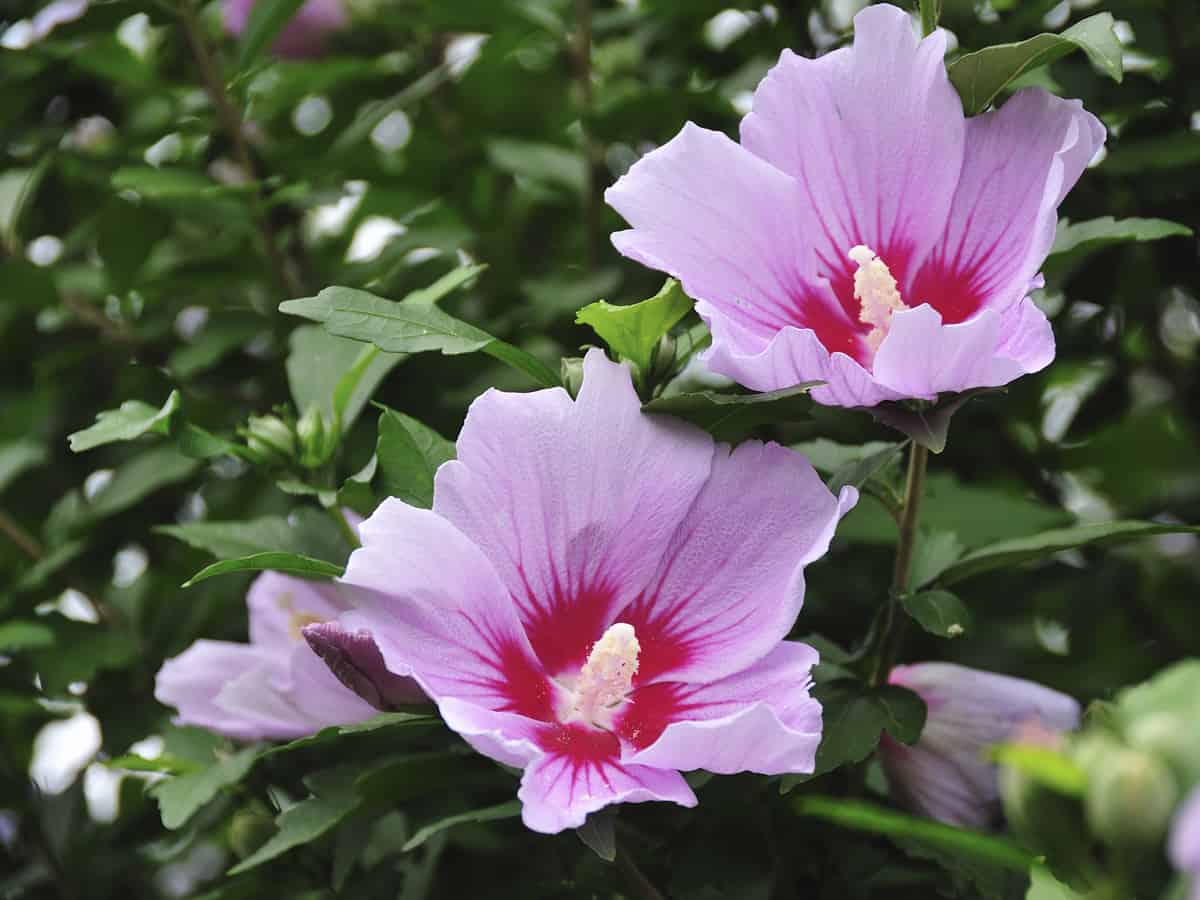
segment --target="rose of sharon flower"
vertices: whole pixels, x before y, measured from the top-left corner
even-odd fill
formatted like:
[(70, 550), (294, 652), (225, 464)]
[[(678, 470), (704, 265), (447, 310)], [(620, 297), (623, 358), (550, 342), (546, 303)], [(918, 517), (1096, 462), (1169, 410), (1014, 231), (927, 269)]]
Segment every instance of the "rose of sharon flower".
[(748, 441), (731, 450), (688, 423), (643, 414), (628, 371), (594, 349), (585, 356), (583, 385), (576, 401), (560, 388), (519, 395), (491, 390), (472, 403), (458, 442), (458, 458), (438, 468), (432, 511), (389, 499), (361, 526), (362, 547), (351, 554), (343, 580), (370, 591), (341, 625), (371, 632), (390, 671), (413, 677), (436, 703), (446, 723), (486, 756), (524, 770), (519, 792), (526, 826), (546, 834), (581, 825), (588, 814), (612, 803), (667, 800), (689, 807), (698, 802), (679, 771), (784, 773), (812, 771), (821, 729), (821, 706), (808, 694), (816, 651), (784, 640), (803, 602), (803, 567), (825, 553), (839, 518), (858, 498), (852, 487), (834, 498), (802, 456), (777, 445)]
[[(281, 57), (295, 59), (315, 57), (324, 53), (328, 36), (346, 26), (349, 18), (342, 0), (307, 0), (282, 28), (272, 46), (272, 52)], [(240, 36), (245, 29), (256, 0), (226, 0), (223, 9), (226, 29), (234, 36)]]
[(1051, 326), (1027, 295), (1040, 283), (1038, 271), (1054, 240), (1057, 207), (1104, 141), (1105, 129), (1077, 100), (1063, 100), (1039, 89), (1020, 90), (999, 109), (967, 120), (943, 64), (946, 37), (940, 31), (918, 42), (907, 13), (891, 5), (873, 5), (856, 15), (854, 44), (811, 61), (787, 51), (755, 91), (752, 110), (741, 123), (741, 144), (689, 122), (675, 139), (641, 159), (605, 195), (632, 227), (612, 237), (621, 254), (679, 278), (713, 333), (705, 358), (711, 369), (762, 392), (816, 380), (828, 382), (811, 394), (822, 404), (860, 406), (1000, 385), (1046, 366), (1055, 355)]
[(1185, 878), (1190, 879), (1190, 891), (1186, 896), (1188, 900), (1200, 900), (1200, 787), (1196, 787), (1182, 805), (1174, 820), (1169, 840), (1168, 850), (1171, 862), (1174, 866)]
[(160, 702), (178, 708), (177, 723), (200, 726), (241, 740), (289, 739), (312, 734), (324, 727), (365, 721), (383, 708), (424, 698), (414, 684), (391, 677), (375, 695), (377, 705), (372, 705), (343, 685), (305, 642), (301, 633), (303, 627), (330, 620), (351, 607), (352, 588), (266, 572), (255, 579), (248, 594), (250, 644), (200, 639), (180, 655), (166, 661), (157, 676), (155, 695)]
[(927, 705), (927, 719), (919, 741), (910, 747), (884, 736), (880, 746), (880, 758), (894, 795), (900, 803), (922, 814), (950, 824), (981, 828), (994, 824), (1001, 812), (997, 767), (986, 758), (989, 746), (1018, 738), (1025, 728), (1062, 732), (1078, 727), (1081, 712), (1079, 704), (1068, 696), (1030, 681), (946, 663), (920, 663), (893, 668), (888, 681), (915, 691)]

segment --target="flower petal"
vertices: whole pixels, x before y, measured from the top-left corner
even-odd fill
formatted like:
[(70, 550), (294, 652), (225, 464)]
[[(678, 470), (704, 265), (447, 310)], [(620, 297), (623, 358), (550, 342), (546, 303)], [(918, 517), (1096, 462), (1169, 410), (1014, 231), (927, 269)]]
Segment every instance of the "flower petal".
[(339, 623), (348, 630), (365, 629), (372, 633), (389, 670), (398, 676), (412, 675), (431, 698), (458, 697), (491, 709), (514, 711), (544, 720), (552, 717), (553, 686), (529, 645), (507, 590), (486, 558), (465, 535), (435, 512), (412, 507), (395, 498), (388, 498), (361, 526), (362, 547), (351, 554), (343, 581), (369, 590), (353, 595), (358, 608), (342, 616)]
[(1055, 341), (1053, 331), (1047, 318), (1031, 299), (1026, 298), (1002, 312), (999, 344), (995, 355), (1013, 360), (1028, 374), (1040, 371), (1053, 361), (1055, 354)]
[(250, 641), (256, 646), (273, 648), (286, 654), (301, 641), (301, 629), (308, 623), (333, 620), (340, 613), (350, 608), (351, 604), (340, 597), (338, 585), (307, 580), (275, 572), (267, 571), (255, 578), (247, 594)]
[(1036, 88), (1019, 91), (999, 109), (968, 120), (964, 162), (950, 215), (936, 250), (904, 290), (909, 306), (927, 302), (934, 306), (948, 324), (963, 321), (982, 306), (1003, 310), (1023, 299), (1054, 241), (1057, 208), (1106, 139), (1105, 127), (1076, 100), (1066, 100)]
[(713, 371), (726, 374), (745, 386), (758, 391), (778, 390), (811, 381), (822, 381), (826, 383), (810, 391), (813, 399), (822, 404), (845, 406), (873, 406), (886, 400), (900, 399), (904, 396), (878, 383), (857, 360), (844, 353), (830, 354), (814, 330), (784, 327), (771, 338), (765, 349), (742, 351), (753, 343), (740, 338), (740, 329), (708, 304), (697, 302), (696, 310), (709, 326), (713, 336), (713, 344), (701, 357)]
[(800, 236), (816, 226), (800, 205), (801, 193), (797, 181), (751, 154), (723, 134), (687, 123), (672, 141), (642, 158), (604, 196), (633, 228), (613, 235), (613, 243), (622, 254), (678, 278), (690, 296), (706, 302), (713, 315), (728, 319), (736, 328), (738, 353), (749, 356), (763, 351), (771, 335), (785, 326), (816, 329), (827, 351), (861, 352), (863, 326), (845, 312), (833, 294), (817, 279), (816, 260)]
[(879, 382), (902, 396), (932, 400), (941, 392), (958, 392), (971, 388), (1001, 386), (1027, 372), (1018, 361), (996, 354), (1002, 340), (1002, 317), (997, 311), (985, 308), (968, 321), (956, 324), (943, 324), (940, 314), (929, 304), (898, 312), (891, 317), (891, 327), (876, 355), (873, 374)]
[(697, 804), (696, 797), (681, 775), (676, 771), (622, 763), (614, 758), (594, 758), (547, 753), (526, 767), (518, 794), (523, 805), (522, 816), (525, 825), (532, 830), (550, 834), (582, 826), (588, 814), (612, 804), (654, 801), (670, 801), (689, 808)]
[(521, 768), (542, 754), (539, 738), (545, 723), (511, 712), (494, 711), (468, 702), (448, 697), (439, 701), (439, 711), (447, 726), (459, 734), (479, 752), (506, 765)]
[(1193, 878), (1193, 896), (1200, 891), (1200, 787), (1195, 787), (1177, 811), (1173, 821), (1168, 846), (1168, 852), (1172, 865), (1179, 871)]
[(378, 708), (363, 699), (346, 686), (304, 642), (294, 645), (289, 662), (290, 686), (285, 696), (292, 706), (312, 724), (311, 731), (333, 725), (342, 725), (365, 721), (377, 714)]
[(724, 774), (750, 771), (766, 775), (813, 772), (822, 726), (822, 711), (819, 702), (810, 696), (811, 670), (818, 660), (817, 652), (804, 644), (783, 642), (751, 668), (711, 684), (687, 684), (660, 682), (641, 689), (632, 694), (626, 713), (618, 718), (616, 729), (634, 750), (625, 762), (686, 771), (698, 769)]
[(710, 477), (663, 556), (660, 572), (647, 591), (618, 616), (633, 627), (642, 647), (636, 685), (664, 679), (679, 681), (713, 681), (739, 671), (761, 658), (788, 633), (803, 603), (803, 567), (826, 552), (839, 517), (855, 505), (858, 492), (848, 487), (835, 499), (803, 455), (771, 443), (747, 441), (731, 451), (727, 444), (715, 447)]
[[(803, 234), (812, 243), (824, 274), (838, 282), (851, 279), (854, 267), (846, 255), (853, 246), (865, 244), (881, 255), (902, 284), (902, 273), (918, 264), (942, 233), (962, 164), (966, 125), (959, 97), (951, 86), (944, 67), (945, 35), (940, 31), (918, 42), (909, 14), (894, 6), (882, 4), (868, 7), (854, 17), (854, 44), (811, 61), (786, 51), (755, 92), (752, 111), (741, 123), (743, 147), (797, 179), (802, 191), (801, 204), (810, 212)], [(851, 319), (857, 320), (858, 310), (852, 291), (838, 287)]]
[(271, 682), (271, 675), (286, 664), (284, 660), (274, 659), (250, 645), (199, 639), (180, 655), (165, 661), (156, 678), (155, 695), (157, 700), (178, 710), (177, 723), (203, 727), (234, 738), (249, 740), (300, 737), (316, 730), (306, 716), (292, 705)]
[(586, 355), (582, 390), (574, 403), (560, 388), (518, 395), (490, 390), (472, 404), (458, 443), (458, 460), (444, 464), (436, 475), (434, 508), (482, 548), (513, 595), (532, 646), (551, 675), (577, 670), (616, 612), (640, 592), (652, 576), (670, 538), (708, 475), (713, 442), (704, 432), (677, 421), (642, 415), (628, 370), (593, 350)]

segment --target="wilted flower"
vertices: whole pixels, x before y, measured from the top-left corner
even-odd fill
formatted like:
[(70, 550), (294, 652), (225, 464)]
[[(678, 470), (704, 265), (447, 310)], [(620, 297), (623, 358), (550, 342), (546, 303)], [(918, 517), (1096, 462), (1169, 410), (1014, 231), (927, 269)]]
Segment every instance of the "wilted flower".
[(584, 360), (584, 381), (576, 401), (560, 388), (521, 395), (490, 390), (472, 404), (458, 442), (458, 458), (437, 470), (432, 511), (389, 499), (361, 526), (363, 546), (350, 556), (344, 581), (371, 591), (340, 622), (349, 629), (370, 630), (390, 671), (412, 676), (437, 703), (445, 721), (483, 754), (524, 771), (519, 794), (527, 827), (547, 834), (582, 825), (588, 814), (612, 803), (667, 800), (691, 807), (697, 800), (679, 770), (811, 772), (821, 729), (821, 707), (808, 693), (816, 651), (784, 640), (803, 602), (803, 567), (825, 553), (838, 519), (858, 498), (852, 487), (833, 497), (803, 457), (778, 445), (747, 441), (734, 450), (688, 424), (642, 414), (628, 371), (592, 349)]
[(1173, 821), (1168, 850), (1171, 862), (1177, 870), (1190, 880), (1190, 892), (1186, 895), (1188, 900), (1200, 900), (1200, 787), (1196, 787), (1181, 806)]
[(924, 815), (952, 824), (981, 828), (993, 824), (1001, 809), (996, 766), (987, 759), (987, 750), (992, 745), (1009, 741), (1023, 728), (1035, 722), (1053, 731), (1066, 731), (1077, 727), (1080, 717), (1080, 705), (1070, 697), (1030, 681), (946, 663), (921, 663), (893, 668), (888, 681), (915, 691), (927, 705), (927, 721), (918, 743), (909, 747), (884, 736), (879, 754), (894, 796), (903, 804)]
[(741, 144), (689, 122), (674, 140), (640, 160), (605, 196), (633, 227), (612, 237), (625, 256), (679, 278), (714, 335), (706, 359), (711, 368), (757, 391), (780, 389), (816, 379), (826, 383), (812, 394), (821, 403), (855, 407), (1003, 384), (1048, 365), (1055, 351), (1049, 322), (1028, 297), (1054, 238), (1057, 207), (1103, 142), (1106, 130), (1077, 100), (1063, 100), (1037, 88), (1020, 91), (995, 111), (967, 120), (943, 64), (946, 37), (940, 31), (918, 42), (908, 14), (892, 5), (872, 5), (855, 16), (855, 44), (811, 61), (786, 51), (755, 92), (752, 110), (741, 123)]
[[(286, 739), (312, 734), (324, 726), (354, 723), (374, 716), (379, 710), (342, 685), (306, 643), (300, 631), (307, 625), (331, 620), (350, 607), (354, 589), (268, 572), (256, 578), (248, 593), (250, 644), (200, 639), (180, 655), (165, 662), (157, 677), (155, 695), (160, 702), (178, 708), (178, 723), (201, 726), (238, 739)], [(423, 697), (413, 684), (397, 687), (393, 678), (392, 696), (403, 695), (412, 703)]]
[[(327, 36), (347, 26), (348, 16), (343, 0), (307, 0), (287, 22), (272, 45), (272, 51), (280, 57), (299, 59), (319, 56), (325, 51)], [(224, 0), (224, 18), (226, 29), (235, 36), (240, 36), (245, 29), (256, 0)]]

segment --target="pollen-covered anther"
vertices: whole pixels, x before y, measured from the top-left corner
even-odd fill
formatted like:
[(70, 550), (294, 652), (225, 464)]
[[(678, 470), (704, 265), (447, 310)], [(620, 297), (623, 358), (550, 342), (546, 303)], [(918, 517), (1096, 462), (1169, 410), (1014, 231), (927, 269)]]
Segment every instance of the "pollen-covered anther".
[(872, 352), (878, 349), (888, 331), (893, 313), (910, 308), (903, 303), (896, 281), (885, 262), (870, 248), (864, 245), (857, 245), (848, 252), (849, 258), (859, 266), (854, 275), (854, 296), (860, 303), (860, 322), (874, 326), (865, 339)]
[(619, 622), (610, 626), (593, 646), (585, 663), (581, 669), (575, 688), (574, 711), (587, 721), (595, 722), (602, 713), (620, 703), (631, 690), (633, 678), (638, 669), (640, 644), (631, 625)]

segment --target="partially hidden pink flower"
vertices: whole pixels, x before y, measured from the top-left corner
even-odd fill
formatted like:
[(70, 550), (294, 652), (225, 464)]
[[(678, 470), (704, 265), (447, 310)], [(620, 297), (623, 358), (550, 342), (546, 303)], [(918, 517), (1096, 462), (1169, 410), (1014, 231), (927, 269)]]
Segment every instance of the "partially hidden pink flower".
[(485, 756), (524, 770), (519, 791), (526, 826), (546, 834), (581, 825), (588, 814), (612, 803), (660, 800), (691, 806), (697, 802), (680, 771), (784, 773), (812, 771), (821, 729), (821, 706), (808, 694), (816, 651), (784, 640), (803, 603), (805, 566), (825, 553), (839, 518), (858, 498), (851, 487), (834, 498), (802, 456), (777, 445), (748, 441), (733, 449), (684, 422), (643, 414), (628, 371), (592, 349), (584, 359), (584, 383), (576, 401), (560, 388), (520, 395), (490, 390), (472, 404), (458, 442), (458, 457), (438, 469), (432, 511), (389, 499), (361, 526), (363, 546), (350, 556), (344, 581), (372, 592), (339, 621), (346, 629), (371, 632), (390, 671), (413, 677), (437, 704), (445, 722)]
[[(272, 52), (281, 57), (295, 59), (316, 57), (324, 54), (329, 35), (346, 27), (349, 17), (343, 0), (307, 0), (282, 28), (272, 46)], [(252, 10), (258, 0), (225, 0), (223, 9), (226, 30), (235, 36), (240, 36), (246, 27)]]
[(351, 607), (352, 587), (315, 582), (267, 571), (254, 581), (248, 594), (250, 643), (246, 644), (200, 639), (179, 656), (165, 661), (156, 678), (155, 696), (160, 702), (178, 709), (177, 723), (200, 726), (242, 740), (289, 739), (312, 734), (324, 727), (363, 721), (398, 702), (417, 702), (424, 697), (413, 682), (398, 683), (394, 676), (372, 695), (377, 704), (371, 705), (339, 680), (305, 642), (301, 630), (312, 624), (330, 621)]
[(1028, 297), (1055, 236), (1057, 207), (1104, 141), (1105, 128), (1075, 100), (1063, 100), (1037, 88), (1019, 91), (999, 109), (967, 120), (943, 64), (946, 36), (940, 31), (918, 42), (907, 12), (881, 3), (856, 15), (854, 44), (812, 61), (787, 51), (755, 91), (752, 110), (742, 121), (740, 146), (723, 134), (688, 123), (676, 138), (638, 161), (605, 195), (632, 227), (612, 237), (621, 254), (679, 278), (714, 335), (707, 365), (754, 390), (768, 391), (819, 379), (828, 383), (812, 392), (821, 404), (860, 406), (1000, 385), (1049, 365), (1055, 344), (1049, 322)]
[(903, 805), (919, 813), (950, 824), (981, 828), (993, 825), (1001, 814), (997, 767), (986, 756), (992, 745), (1034, 736), (1046, 744), (1050, 732), (1065, 732), (1079, 726), (1080, 706), (1072, 697), (1030, 681), (947, 663), (922, 663), (895, 667), (888, 681), (916, 692), (927, 705), (927, 719), (918, 743), (910, 747), (884, 736), (880, 746), (880, 758), (894, 797)]
[(1186, 896), (1188, 900), (1200, 900), (1200, 787), (1195, 787), (1181, 806), (1174, 819), (1169, 839), (1168, 852), (1172, 864), (1186, 879), (1190, 879), (1190, 891)]

